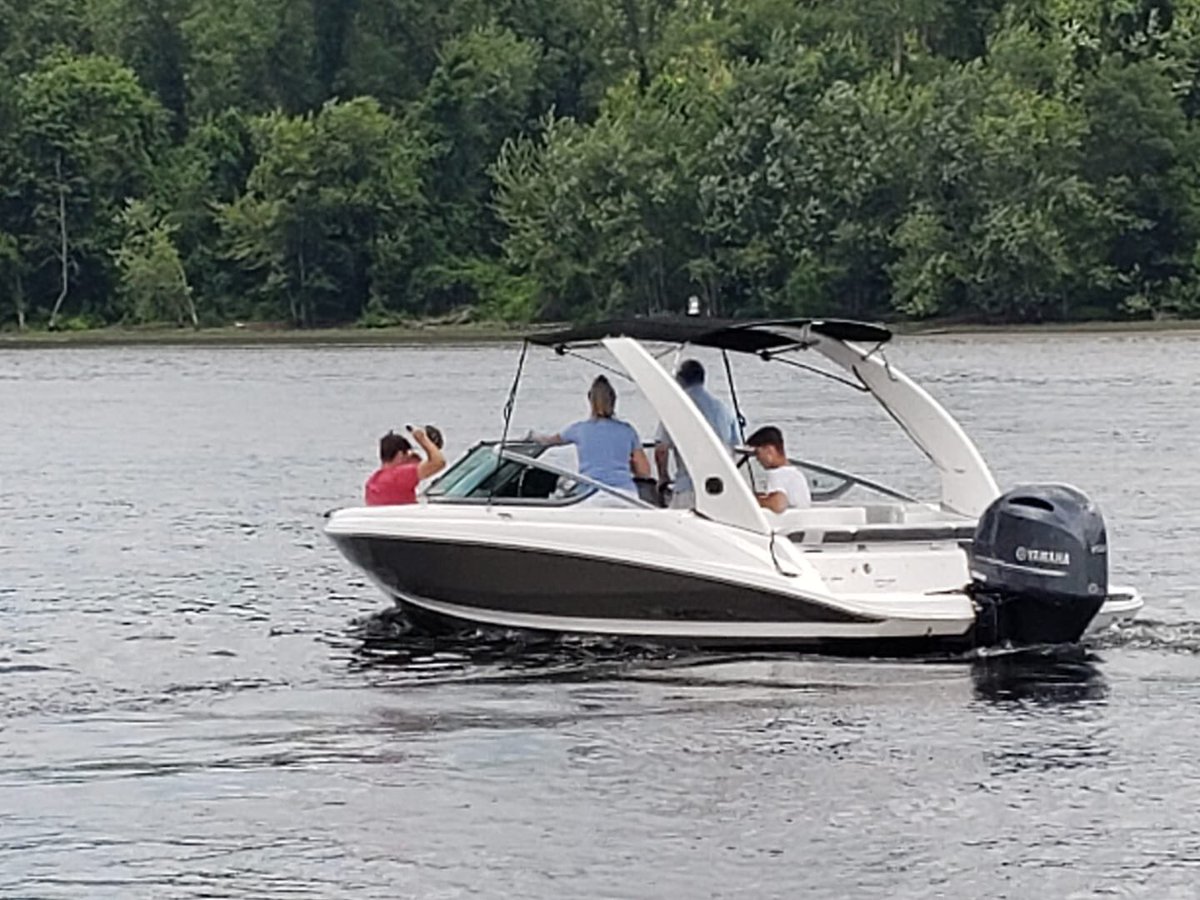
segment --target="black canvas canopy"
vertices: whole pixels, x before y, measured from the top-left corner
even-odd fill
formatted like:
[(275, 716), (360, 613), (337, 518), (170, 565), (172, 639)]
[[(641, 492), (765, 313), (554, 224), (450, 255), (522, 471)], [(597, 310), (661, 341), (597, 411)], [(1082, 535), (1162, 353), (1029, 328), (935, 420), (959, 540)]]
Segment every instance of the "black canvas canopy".
[(567, 329), (529, 334), (527, 340), (535, 344), (559, 349), (595, 343), (604, 338), (624, 336), (643, 341), (685, 343), (728, 351), (757, 354), (796, 345), (801, 340), (796, 331), (806, 327), (813, 333), (838, 340), (880, 344), (890, 340), (892, 332), (880, 325), (850, 320), (797, 318), (791, 319), (757, 320), (720, 319), (701, 317), (661, 316), (607, 321), (577, 326)]

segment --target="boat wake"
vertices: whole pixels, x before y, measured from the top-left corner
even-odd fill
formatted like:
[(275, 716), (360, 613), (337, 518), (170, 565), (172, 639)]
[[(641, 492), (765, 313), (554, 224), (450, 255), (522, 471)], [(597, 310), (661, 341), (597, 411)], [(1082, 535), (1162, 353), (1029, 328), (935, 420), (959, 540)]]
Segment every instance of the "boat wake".
[(640, 664), (669, 662), (687, 656), (676, 648), (597, 637), (573, 637), (499, 628), (468, 627), (457, 631), (428, 629), (406, 616), (400, 608), (389, 608), (352, 622), (348, 636), (358, 643), (352, 655), (352, 666), (361, 669), (403, 670), (405, 677), (420, 681), (445, 680), (581, 679), (611, 677), (616, 669)]
[(1136, 620), (1131, 622), (1115, 623), (1104, 631), (1087, 638), (1085, 645), (1098, 651), (1121, 649), (1144, 650), (1165, 653), (1200, 655), (1200, 622), (1177, 622), (1171, 623), (1152, 620)]
[(792, 652), (712, 652), (595, 638), (578, 638), (499, 630), (470, 629), (451, 634), (422, 631), (398, 610), (389, 609), (353, 623), (352, 635), (358, 644), (350, 664), (377, 684), (414, 686), (546, 682), (568, 683), (614, 681), (669, 685), (679, 689), (760, 689), (809, 692), (904, 689), (954, 680), (968, 672), (975, 698), (988, 704), (1046, 706), (1101, 701), (1109, 693), (1095, 649), (1071, 645), (897, 659), (840, 658)]
[(1108, 688), (1101, 671), (1106, 654), (1123, 649), (1200, 654), (1200, 622), (1171, 624), (1151, 621), (1116, 625), (1080, 644), (1010, 649), (982, 649), (963, 654), (942, 654), (892, 660), (841, 659), (794, 652), (731, 653), (707, 651), (602, 638), (568, 637), (502, 629), (466, 628), (458, 632), (432, 631), (409, 619), (399, 608), (389, 608), (353, 622), (347, 635), (354, 643), (350, 666), (411, 685), (470, 682), (646, 680), (725, 684), (745, 680), (770, 687), (815, 688), (827, 682), (846, 687), (846, 679), (876, 680), (866, 672), (877, 667), (904, 666), (909, 680), (960, 669), (969, 670), (976, 698), (987, 702), (1049, 704), (1095, 701), (1106, 696)]
[[(407, 659), (433, 652), (463, 654), (479, 660), (525, 658), (532, 662), (570, 657), (643, 660), (653, 659), (693, 658), (697, 654), (677, 647), (612, 638), (563, 636), (512, 629), (468, 626), (454, 632), (430, 628), (410, 618), (399, 607), (390, 607), (351, 622), (348, 637), (360, 644), (357, 655), (363, 662), (404, 664)], [(1170, 622), (1144, 619), (1113, 624), (1100, 633), (1089, 635), (1079, 646), (1088, 651), (1127, 649), (1200, 655), (1200, 622)], [(963, 654), (935, 654), (914, 659), (930, 662), (966, 661), (1042, 652), (1038, 649), (983, 648)], [(728, 656), (719, 652), (709, 656)]]

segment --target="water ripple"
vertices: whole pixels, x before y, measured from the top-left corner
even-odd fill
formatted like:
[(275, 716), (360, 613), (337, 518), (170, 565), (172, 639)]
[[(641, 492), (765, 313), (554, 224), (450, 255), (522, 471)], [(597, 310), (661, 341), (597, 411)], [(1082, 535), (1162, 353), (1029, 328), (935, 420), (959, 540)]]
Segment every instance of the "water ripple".
[[(1200, 652), (1200, 582), (1192, 551), (1200, 537), (1200, 420), (1190, 402), (1200, 378), (1196, 336), (1022, 336), (899, 341), (890, 355), (959, 416), (1003, 484), (1068, 478), (1097, 498), (1109, 521), (1115, 573), (1147, 594), (1147, 620), (1107, 631), (1078, 649), (917, 660), (833, 660), (795, 654), (709, 654), (600, 641), (543, 641), (485, 630), (453, 642), (413, 632), (395, 614), (370, 615), (382, 600), (323, 539), (321, 513), (357, 496), (381, 431), (409, 420), (438, 420), (454, 452), (495, 431), (514, 360), (508, 348), (99, 348), (14, 354), (0, 380), (0, 511), (0, 614), (0, 896), (607, 897), (1193, 897), (1200, 858)], [(937, 476), (876, 408), (824, 381), (798, 383), (751, 359), (738, 391), (753, 423), (777, 422), (805, 454), (926, 494)], [(550, 429), (577, 418), (592, 369), (572, 359), (530, 357), (513, 427)], [(621, 412), (648, 433), (654, 419), (637, 391), (622, 391)], [(88, 452), (58, 466), (64, 433)], [(454, 372), (453, 391), (440, 396), (435, 372)]]

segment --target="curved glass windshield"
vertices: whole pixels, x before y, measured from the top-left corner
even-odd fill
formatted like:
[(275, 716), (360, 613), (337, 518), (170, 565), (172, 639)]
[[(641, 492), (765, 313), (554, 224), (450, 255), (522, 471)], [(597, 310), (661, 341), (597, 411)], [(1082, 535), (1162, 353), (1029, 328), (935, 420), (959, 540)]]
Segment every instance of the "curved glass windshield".
[(533, 442), (506, 443), (504, 459), (499, 456), (499, 445), (494, 443), (479, 444), (453, 465), (425, 491), (425, 496), (431, 500), (502, 500), (514, 502), (536, 502), (562, 504), (572, 503), (593, 492), (594, 488), (559, 472), (537, 466), (534, 461), (549, 449)]

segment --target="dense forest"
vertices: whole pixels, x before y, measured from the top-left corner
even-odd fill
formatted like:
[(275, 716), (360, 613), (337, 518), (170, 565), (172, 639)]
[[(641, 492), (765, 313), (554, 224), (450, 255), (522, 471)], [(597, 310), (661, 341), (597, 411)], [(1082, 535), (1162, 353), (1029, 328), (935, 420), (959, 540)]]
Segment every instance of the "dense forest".
[(514, 320), (580, 318), (681, 309), (692, 295), (714, 314), (800, 314), (1019, 321), (1200, 315), (1200, 0), (312, 0), (0, 0), (0, 323), (6, 328), (82, 328), (114, 323), (204, 325), (256, 320), (305, 326), (355, 322), (371, 326), (447, 314)]

